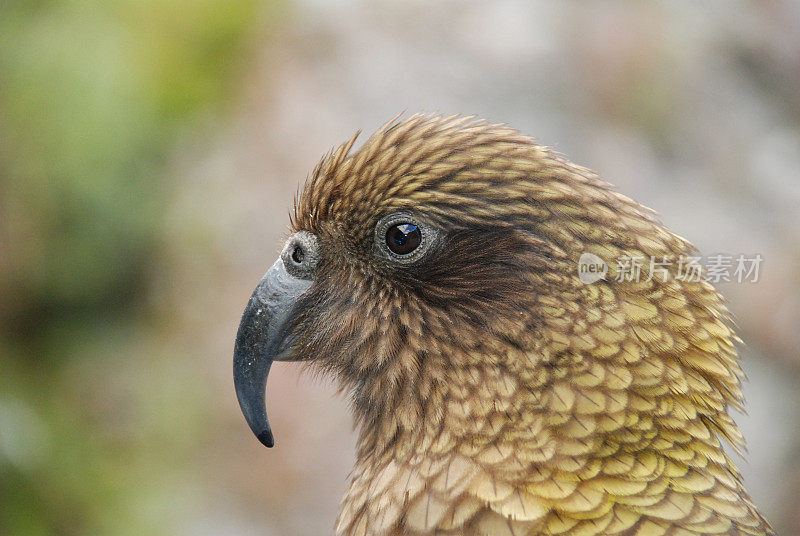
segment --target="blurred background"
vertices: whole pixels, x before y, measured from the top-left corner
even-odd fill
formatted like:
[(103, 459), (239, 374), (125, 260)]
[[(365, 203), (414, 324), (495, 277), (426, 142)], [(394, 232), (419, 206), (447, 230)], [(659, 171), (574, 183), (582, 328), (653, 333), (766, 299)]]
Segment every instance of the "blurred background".
[(738, 416), (751, 452), (740, 464), (753, 497), (783, 536), (800, 536), (800, 94), (800, 1), (546, 2), (389, 2), (301, 0), (6, 0), (0, 3), (0, 535), (330, 535), (352, 461), (354, 438), (345, 400), (331, 386), (301, 375), (292, 363), (273, 366), (267, 398), (278, 446), (268, 452), (252, 437), (237, 407), (231, 379), (232, 346), (240, 314), (254, 286), (281, 248), (294, 193), (322, 154), (360, 128), (369, 133), (402, 110), (473, 114), (506, 122), (598, 172), (625, 193), (660, 212), (667, 226), (697, 244), (704, 254), (763, 255), (759, 282), (721, 284), (741, 330), (749, 416)]

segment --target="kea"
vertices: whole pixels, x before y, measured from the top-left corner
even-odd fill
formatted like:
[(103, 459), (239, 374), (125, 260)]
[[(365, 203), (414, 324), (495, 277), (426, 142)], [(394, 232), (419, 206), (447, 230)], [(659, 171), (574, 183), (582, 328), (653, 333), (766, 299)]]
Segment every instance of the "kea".
[[(288, 241), (253, 293), (243, 314), (234, 349), (234, 380), (240, 407), (253, 432), (266, 447), (274, 446), (265, 406), (266, 379), (273, 361), (298, 361), (335, 380), (350, 397), (358, 435), (356, 461), (335, 529), (338, 536), (456, 535), (463, 536), (613, 536), (770, 535), (774, 532), (750, 499), (722, 441), (740, 451), (744, 441), (728, 410), (742, 408), (741, 377), (732, 322), (720, 295), (705, 277), (685, 277), (680, 261), (696, 254), (692, 244), (666, 229), (649, 209), (620, 194), (595, 174), (510, 128), (468, 117), (416, 116), (391, 120), (356, 150), (354, 137), (321, 159), (296, 199)], [(601, 261), (597, 271), (580, 272), (581, 258)], [(636, 273), (627, 273), (619, 259), (640, 259)]]

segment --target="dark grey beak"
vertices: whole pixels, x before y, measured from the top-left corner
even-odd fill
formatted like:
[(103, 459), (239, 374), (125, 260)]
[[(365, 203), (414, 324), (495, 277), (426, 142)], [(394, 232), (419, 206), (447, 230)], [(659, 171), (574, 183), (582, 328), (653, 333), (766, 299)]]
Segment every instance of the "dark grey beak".
[[(265, 403), (265, 388), (270, 367), (274, 360), (286, 360), (293, 343), (292, 331), (296, 322), (292, 314), (297, 298), (311, 286), (313, 280), (294, 276), (287, 271), (284, 260), (288, 256), (283, 253), (259, 282), (244, 311), (235, 343), (233, 368), (236, 393), (242, 411), (252, 431), (266, 447), (274, 446), (274, 439), (267, 417)], [(286, 260), (291, 262), (291, 253)]]

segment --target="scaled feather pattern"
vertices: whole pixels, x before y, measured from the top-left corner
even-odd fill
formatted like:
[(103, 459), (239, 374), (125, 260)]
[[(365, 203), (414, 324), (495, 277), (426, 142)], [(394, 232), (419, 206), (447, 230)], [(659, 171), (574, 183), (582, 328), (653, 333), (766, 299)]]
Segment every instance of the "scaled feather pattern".
[[(672, 264), (667, 277), (649, 277), (647, 262), (638, 281), (617, 281), (616, 258), (671, 259), (696, 255), (690, 243), (663, 227), (650, 210), (615, 191), (595, 174), (511, 129), (472, 118), (418, 115), (389, 122), (354, 151), (355, 137), (325, 157), (309, 177), (292, 214), (292, 231), (316, 235), (322, 252), (312, 287), (302, 296), (291, 357), (336, 378), (351, 398), (358, 431), (357, 459), (336, 526), (337, 536), (463, 535), (468, 536), (609, 536), (774, 535), (744, 489), (740, 474), (721, 446), (721, 439), (740, 449), (744, 441), (728, 410), (742, 405), (735, 333), (720, 295), (706, 280), (681, 280)], [(377, 254), (376, 224), (392, 213), (409, 214), (433, 232), (424, 254), (412, 262), (398, 263)], [(587, 285), (578, 278), (578, 261), (584, 252), (595, 255), (609, 264), (607, 277)]]

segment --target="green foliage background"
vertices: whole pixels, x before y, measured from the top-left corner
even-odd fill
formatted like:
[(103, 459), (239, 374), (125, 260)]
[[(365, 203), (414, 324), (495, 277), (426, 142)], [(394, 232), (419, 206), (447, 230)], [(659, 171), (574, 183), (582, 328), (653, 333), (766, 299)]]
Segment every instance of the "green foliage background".
[(197, 435), (203, 378), (180, 367), (166, 346), (156, 307), (148, 301), (149, 285), (163, 251), (170, 247), (159, 234), (165, 195), (169, 188), (166, 162), (172, 146), (181, 134), (213, 129), (213, 118), (225, 109), (251, 36), (264, 20), (280, 19), (281, 5), (244, 0), (20, 0), (0, 4), (0, 301), (0, 534), (173, 534), (182, 509), (191, 501), (186, 458)]

